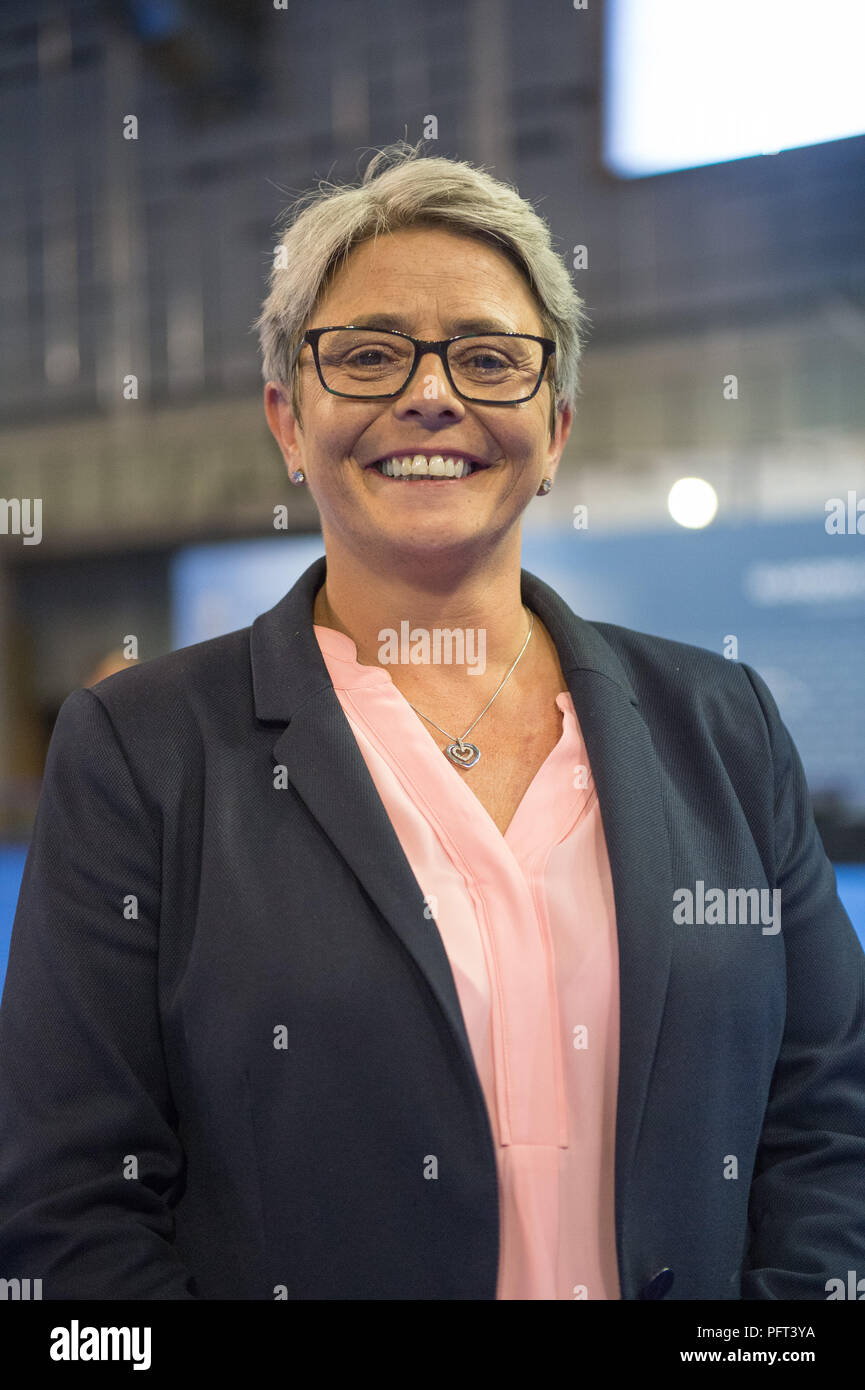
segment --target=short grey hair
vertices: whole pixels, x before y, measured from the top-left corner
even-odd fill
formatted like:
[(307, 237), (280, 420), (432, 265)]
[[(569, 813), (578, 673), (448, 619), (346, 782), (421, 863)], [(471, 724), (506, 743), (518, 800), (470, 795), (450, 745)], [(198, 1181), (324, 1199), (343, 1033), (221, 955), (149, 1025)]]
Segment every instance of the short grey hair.
[(376, 151), (358, 185), (340, 185), (327, 181), (300, 197), (283, 216), (289, 223), (279, 240), (269, 278), (269, 291), (253, 329), (258, 330), (264, 382), (272, 380), (291, 389), (295, 413), (299, 418), (294, 357), (314, 308), (350, 252), (363, 241), (409, 226), (432, 225), (480, 237), (507, 254), (526, 278), (536, 300), (545, 334), (556, 342), (553, 420), (556, 406), (575, 405), (579, 387), (579, 368), (586, 311), (561, 257), (553, 249), (548, 224), (513, 187), (468, 162), (421, 154), (421, 146), (399, 141)]

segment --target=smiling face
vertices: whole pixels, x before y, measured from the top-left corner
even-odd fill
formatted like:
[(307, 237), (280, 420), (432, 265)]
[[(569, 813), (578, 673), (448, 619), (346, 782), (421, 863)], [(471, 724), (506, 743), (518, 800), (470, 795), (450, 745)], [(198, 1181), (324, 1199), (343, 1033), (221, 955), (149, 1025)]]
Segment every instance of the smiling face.
[[(411, 381), (400, 395), (390, 400), (353, 400), (335, 396), (322, 387), (308, 345), (298, 359), (301, 425), (295, 420), (287, 390), (269, 382), (264, 393), (267, 419), (290, 470), (302, 468), (319, 511), (327, 553), (344, 546), (359, 560), (419, 563), (445, 554), (488, 549), (516, 530), (521, 515), (545, 476), (553, 478), (570, 428), (570, 410), (558, 412), (554, 438), (549, 431), (551, 380), (546, 378), (532, 400), (507, 406), (473, 404), (461, 398), (450, 386), (441, 361), (432, 354), (422, 357)], [(422, 339), (435, 340), (484, 329), (546, 336), (536, 302), (525, 278), (507, 256), (482, 240), (438, 227), (412, 227), (362, 243), (352, 251), (317, 306), (308, 328), (359, 324), (396, 329)], [(436, 481), (390, 478), (373, 465), (384, 459), (414, 459), (421, 454), (449, 472), (448, 459), (467, 459), (483, 465), (466, 476)]]

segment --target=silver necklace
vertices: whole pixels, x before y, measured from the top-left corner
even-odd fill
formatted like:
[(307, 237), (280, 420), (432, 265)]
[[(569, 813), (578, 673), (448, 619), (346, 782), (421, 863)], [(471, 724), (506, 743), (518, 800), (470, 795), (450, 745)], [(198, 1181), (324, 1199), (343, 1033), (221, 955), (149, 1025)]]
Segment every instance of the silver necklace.
[(533, 630), (533, 612), (523, 609), (530, 612), (530, 625), (528, 634), (517, 657), (501, 683), (485, 707), (461, 737), (454, 737), (441, 728), (409, 702), (411, 708), (452, 741), (444, 750), (449, 759), (457, 766), (463, 769), (468, 769), (475, 765), (481, 756), (480, 751), (476, 744), (464, 740), (486, 712), (509, 678), (522, 656), (527, 646)]

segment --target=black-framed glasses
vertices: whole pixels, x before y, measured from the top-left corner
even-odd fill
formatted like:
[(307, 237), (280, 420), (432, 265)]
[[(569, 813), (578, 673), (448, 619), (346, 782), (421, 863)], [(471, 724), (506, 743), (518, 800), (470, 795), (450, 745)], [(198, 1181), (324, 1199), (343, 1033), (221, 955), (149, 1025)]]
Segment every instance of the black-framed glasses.
[(417, 339), (395, 330), (358, 328), (350, 325), (310, 329), (305, 332), (292, 361), (294, 366), (305, 344), (310, 346), (321, 385), (332, 394), (351, 399), (389, 399), (400, 395), (413, 377), (422, 356), (432, 352), (441, 359), (448, 380), (455, 393), (469, 402), (497, 405), (511, 405), (530, 400), (541, 386), (549, 359), (555, 352), (555, 341), (534, 335), (498, 332), (460, 335), (439, 341)]

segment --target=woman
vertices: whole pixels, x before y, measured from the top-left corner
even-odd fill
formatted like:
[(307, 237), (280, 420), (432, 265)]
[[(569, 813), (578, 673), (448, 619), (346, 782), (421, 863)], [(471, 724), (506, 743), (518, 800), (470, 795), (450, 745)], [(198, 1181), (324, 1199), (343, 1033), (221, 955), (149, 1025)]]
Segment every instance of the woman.
[(863, 957), (816, 833), (801, 764), (769, 691), (753, 670), (699, 649), (581, 618), (519, 563), (521, 515), (552, 486), (573, 419), (582, 308), (541, 220), (513, 190), (470, 166), (397, 148), (374, 159), (358, 188), (323, 188), (285, 232), (260, 321), (267, 419), (296, 486), (309, 486), (320, 514), (326, 554), (251, 628), (165, 656), (70, 695), (58, 720), (16, 918), (0, 1030), (4, 1127), (0, 1168), (0, 1273), (42, 1278), (44, 1298), (445, 1299), (826, 1298), (829, 1280), (865, 1266)]

